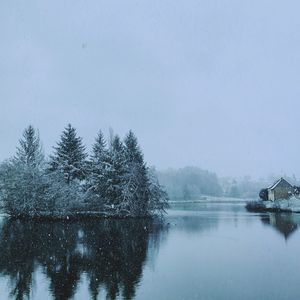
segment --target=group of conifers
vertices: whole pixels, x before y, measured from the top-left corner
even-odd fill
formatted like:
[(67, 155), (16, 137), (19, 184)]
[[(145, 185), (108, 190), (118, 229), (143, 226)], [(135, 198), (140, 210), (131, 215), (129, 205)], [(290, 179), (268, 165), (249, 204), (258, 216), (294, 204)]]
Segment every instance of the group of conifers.
[(50, 218), (99, 217), (105, 216), (128, 217), (144, 217), (163, 213), (168, 205), (168, 198), (166, 193), (159, 183), (153, 170), (147, 167), (136, 137), (131, 130), (122, 141), (118, 135), (112, 135), (107, 142), (100, 130), (93, 146), (91, 155), (87, 154), (81, 138), (77, 134), (76, 129), (69, 124), (64, 130), (52, 154), (46, 159), (42, 149), (38, 132), (31, 126), (26, 128), (19, 142), (15, 156), (2, 163), (0, 167), (0, 198), (3, 211), (13, 217)]

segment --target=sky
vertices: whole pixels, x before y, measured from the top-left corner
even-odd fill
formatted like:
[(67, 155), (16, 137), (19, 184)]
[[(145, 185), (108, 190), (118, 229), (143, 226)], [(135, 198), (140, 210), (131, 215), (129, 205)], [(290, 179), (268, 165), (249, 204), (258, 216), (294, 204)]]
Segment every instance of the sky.
[(249, 1), (229, 0), (125, 0), (84, 0), (20, 1), (14, 0), (0, 2), (0, 161), (12, 155), (24, 128), (30, 124), (39, 129), (45, 152), (50, 153), (65, 126), (71, 122), (90, 149), (99, 128), (107, 135), (110, 127), (123, 137), (130, 128), (136, 133), (149, 165), (155, 165), (158, 169), (177, 168), (192, 165), (213, 171), (222, 176), (266, 176), (270, 174), (286, 174), (300, 176), (300, 124), (298, 116), (300, 111), (300, 1), (253, 0)]

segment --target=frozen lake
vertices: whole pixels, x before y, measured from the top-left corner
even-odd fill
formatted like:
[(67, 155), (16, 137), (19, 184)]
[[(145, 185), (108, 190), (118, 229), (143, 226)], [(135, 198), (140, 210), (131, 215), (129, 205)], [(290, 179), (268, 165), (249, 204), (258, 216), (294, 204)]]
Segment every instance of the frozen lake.
[(206, 201), (202, 203), (173, 204), (166, 218), (166, 226), (143, 220), (114, 220), (60, 223), (43, 223), (24, 221), (9, 221), (2, 219), (0, 231), (0, 291), (1, 299), (149, 299), (188, 299), (238, 299), (299, 299), (300, 291), (299, 279), (300, 257), (300, 215), (278, 214), (269, 213), (257, 214), (246, 212), (242, 201), (220, 203)]

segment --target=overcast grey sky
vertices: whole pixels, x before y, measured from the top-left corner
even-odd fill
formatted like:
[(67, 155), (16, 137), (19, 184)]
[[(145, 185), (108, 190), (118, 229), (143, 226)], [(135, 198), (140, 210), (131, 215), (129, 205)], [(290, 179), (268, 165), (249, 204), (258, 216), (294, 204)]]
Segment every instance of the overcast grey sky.
[(0, 161), (11, 155), (25, 126), (32, 123), (39, 130), (47, 154), (67, 123), (71, 121), (89, 147), (100, 127), (107, 134), (109, 126), (122, 135), (131, 128), (137, 134), (149, 164), (161, 168), (194, 165), (214, 171), (221, 175), (239, 176), (247, 173), (255, 177), (284, 172), (299, 176), (300, 148), (299, 114), (300, 110), (300, 1), (253, 0), (249, 1), (233, 0), (193, 0), (103, 1), (77, 0), (23, 1), (0, 1), (0, 34), (1, 38), (0, 57)]

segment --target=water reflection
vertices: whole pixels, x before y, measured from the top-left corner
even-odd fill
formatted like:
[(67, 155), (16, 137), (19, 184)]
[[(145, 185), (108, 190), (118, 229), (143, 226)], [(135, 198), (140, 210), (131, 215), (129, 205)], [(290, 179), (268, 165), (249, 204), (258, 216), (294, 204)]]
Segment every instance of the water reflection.
[(9, 220), (3, 223), (0, 234), (0, 271), (2, 275), (10, 277), (10, 296), (15, 299), (23, 299), (31, 295), (34, 274), (40, 267), (49, 281), (50, 292), (54, 299), (69, 299), (73, 297), (79, 284), (82, 274), (86, 274), (88, 280), (90, 296), (86, 298), (96, 299), (101, 289), (105, 291), (107, 299), (115, 299), (119, 294), (125, 299), (132, 299), (135, 294), (135, 289), (141, 278), (144, 264), (148, 256), (149, 249), (154, 249), (148, 246), (154, 243), (157, 248), (163, 227), (159, 224), (149, 220), (98, 220), (86, 222), (41, 222), (31, 221)]
[(283, 235), (286, 240), (297, 230), (299, 225), (300, 225), (300, 219), (298, 215), (297, 214), (287, 213), (268, 213), (270, 214), (263, 215), (262, 214), (261, 219), (264, 224), (270, 225), (275, 229), (281, 234)]

